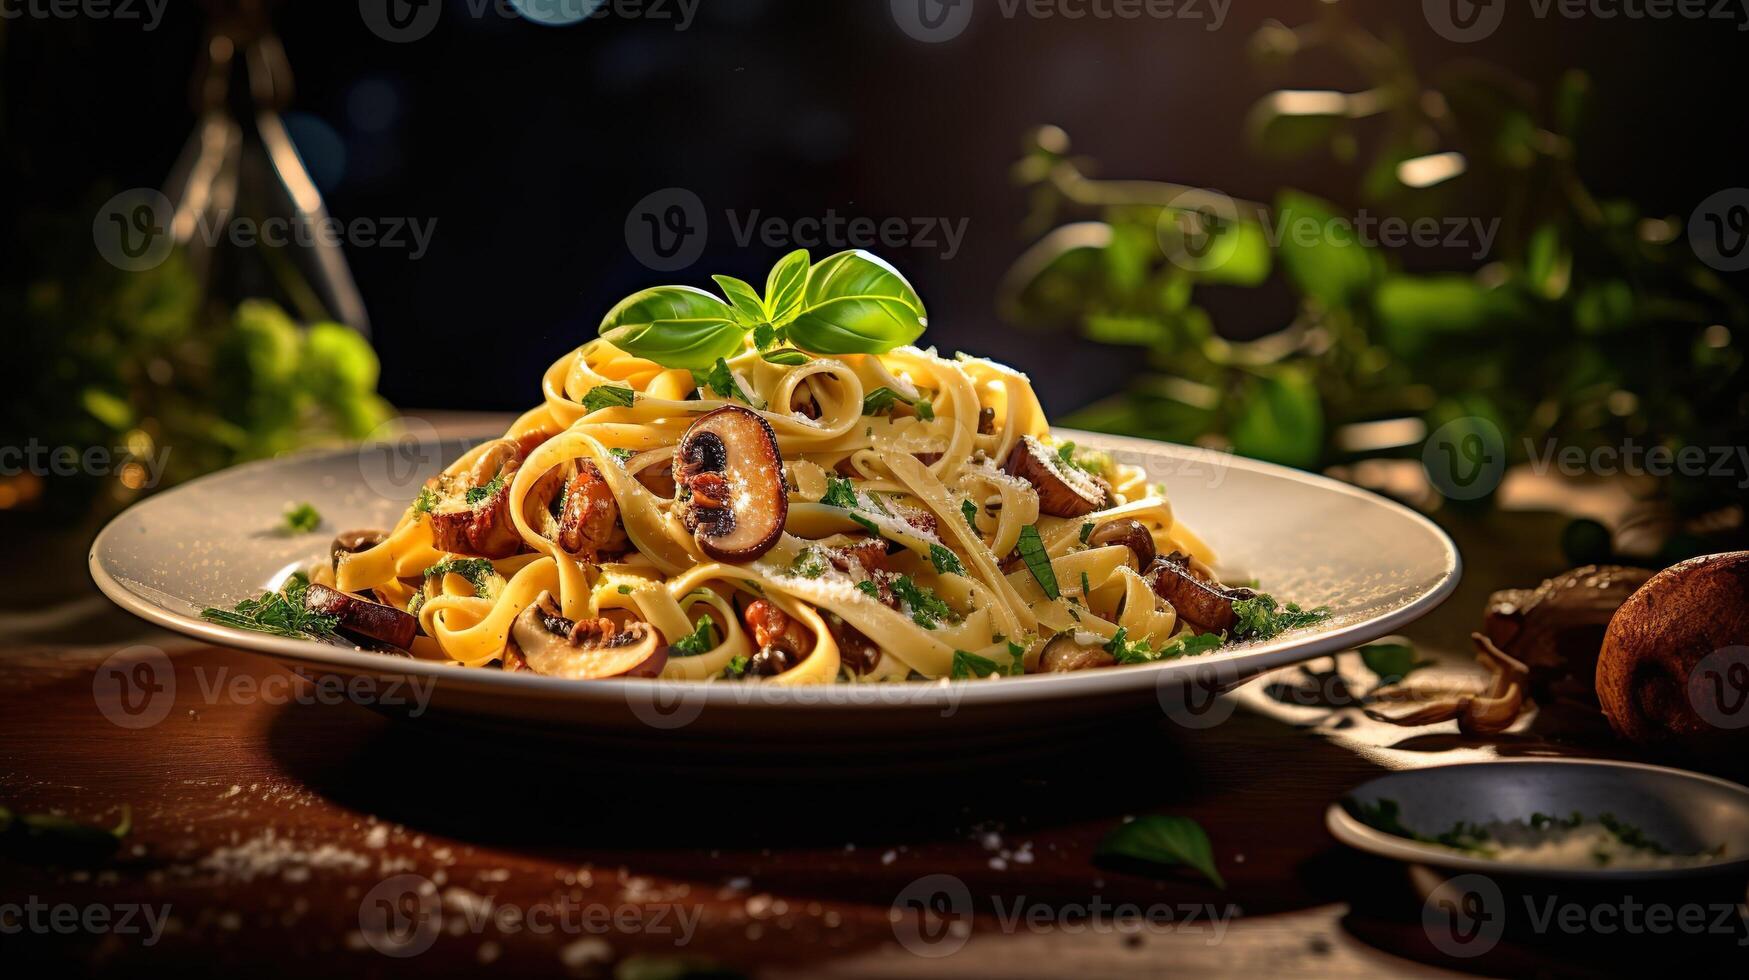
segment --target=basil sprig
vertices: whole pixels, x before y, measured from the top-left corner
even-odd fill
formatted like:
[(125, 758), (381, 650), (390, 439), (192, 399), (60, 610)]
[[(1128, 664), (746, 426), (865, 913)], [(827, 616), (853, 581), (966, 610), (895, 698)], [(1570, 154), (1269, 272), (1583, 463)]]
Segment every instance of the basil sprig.
[(811, 265), (808, 251), (799, 249), (783, 257), (768, 275), (763, 297), (750, 283), (728, 276), (712, 277), (727, 299), (688, 286), (657, 286), (639, 292), (617, 304), (601, 322), (600, 335), (624, 351), (668, 367), (708, 372), (718, 360), (742, 353), (749, 332), (754, 332), (762, 351), (780, 342), (789, 346), (766, 356), (775, 363), (794, 363), (809, 354), (883, 353), (918, 339), (927, 325), (926, 312), (914, 289), (893, 266), (865, 251), (840, 252)]

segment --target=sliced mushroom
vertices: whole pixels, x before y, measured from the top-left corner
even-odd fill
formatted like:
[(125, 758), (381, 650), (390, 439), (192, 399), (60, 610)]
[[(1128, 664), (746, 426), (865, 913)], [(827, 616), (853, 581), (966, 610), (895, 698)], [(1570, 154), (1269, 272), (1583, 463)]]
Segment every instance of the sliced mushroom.
[(1137, 571), (1147, 570), (1153, 563), (1156, 556), (1156, 549), (1153, 537), (1145, 525), (1135, 519), (1125, 518), (1102, 524), (1088, 536), (1089, 547), (1103, 547), (1121, 545), (1130, 549), (1135, 559)]
[(1011, 452), (1005, 464), (1006, 472), (1031, 484), (1038, 490), (1040, 513), (1061, 517), (1079, 517), (1107, 507), (1109, 498), (1109, 488), (1090, 474), (1076, 468), (1063, 465), (1054, 451), (1032, 436), (1023, 436)]
[(566, 482), (557, 521), (557, 543), (569, 554), (597, 563), (624, 553), (628, 545), (626, 534), (620, 520), (618, 505), (607, 482), (594, 462), (587, 460), (578, 460), (574, 473)]
[(578, 679), (593, 679), (626, 676), (657, 676), (667, 661), (668, 652), (660, 634), (647, 623), (636, 621), (620, 626), (609, 618), (575, 621), (565, 617), (550, 594), (543, 591), (536, 602), (521, 612), (512, 623), (511, 644), (504, 659), (507, 664), (520, 657), (529, 670), (542, 675)]
[(454, 478), (439, 477), (427, 485), (439, 494), (439, 501), (429, 515), (435, 547), (444, 552), (496, 559), (508, 557), (521, 551), (523, 543), (512, 520), (509, 507), (510, 485), (525, 455), (524, 441), (505, 438), (494, 442), (465, 476)]
[(1524, 663), (1530, 669), (1529, 693), (1541, 703), (1569, 702), (1591, 711), (1599, 708), (1595, 682), (1598, 655), (1611, 619), (1632, 594), (1652, 576), (1651, 570), (1619, 566), (1589, 565), (1568, 571), (1545, 581), (1534, 590), (1503, 590), (1491, 594), (1485, 613), (1483, 632), (1505, 653)]
[(743, 563), (757, 559), (777, 544), (787, 518), (788, 498), (783, 482), (781, 457), (775, 435), (769, 424), (755, 412), (738, 406), (725, 406), (700, 417), (685, 431), (674, 460), (674, 475), (685, 525), (705, 553), (720, 562)]
[(1255, 592), (1245, 588), (1227, 589), (1218, 583), (1206, 581), (1191, 568), (1190, 559), (1179, 551), (1168, 556), (1156, 558), (1148, 570), (1147, 576), (1156, 594), (1170, 602), (1181, 618), (1199, 633), (1229, 632), (1237, 622), (1233, 602), (1255, 598)]
[(758, 599), (749, 604), (743, 612), (743, 619), (759, 650), (749, 661), (747, 673), (754, 676), (774, 676), (790, 669), (800, 663), (811, 638), (806, 629), (768, 599)]
[(887, 542), (882, 539), (870, 536), (856, 536), (854, 544), (825, 549), (828, 561), (839, 571), (860, 579), (875, 571), (889, 571), (889, 554)]
[(1116, 659), (1099, 642), (1082, 642), (1084, 638), (1098, 639), (1096, 634), (1083, 634), (1077, 630), (1058, 634), (1049, 641), (1039, 656), (1037, 672), (1066, 672), (1115, 666)]
[(982, 407), (978, 413), (977, 434), (986, 435), (994, 434), (995, 410), (989, 407)]
[(883, 654), (873, 640), (835, 614), (827, 612), (823, 617), (829, 631), (839, 649), (841, 661), (851, 672), (860, 676), (873, 672), (879, 664)]
[(337, 570), (343, 557), (369, 550), (379, 545), (388, 538), (388, 532), (373, 529), (347, 531), (337, 536), (331, 545), (331, 566)]
[(311, 584), (305, 593), (304, 604), (306, 609), (338, 620), (337, 630), (350, 638), (367, 642), (380, 642), (405, 650), (411, 649), (418, 625), (417, 620), (405, 611), (358, 597), (318, 584)]
[[(1370, 708), (1364, 712), (1374, 720), (1405, 727), (1419, 727), (1456, 719), (1461, 733), (1474, 736), (1500, 733), (1510, 728), (1523, 712), (1526, 702), (1524, 694), (1530, 671), (1525, 665), (1502, 651), (1483, 634), (1473, 633), (1472, 638), (1477, 650), (1477, 659), (1490, 671), (1491, 680), (1487, 689), (1478, 693), (1467, 693), (1424, 705), (1402, 715), (1392, 716)], [(1388, 696), (1396, 692), (1382, 692)]]

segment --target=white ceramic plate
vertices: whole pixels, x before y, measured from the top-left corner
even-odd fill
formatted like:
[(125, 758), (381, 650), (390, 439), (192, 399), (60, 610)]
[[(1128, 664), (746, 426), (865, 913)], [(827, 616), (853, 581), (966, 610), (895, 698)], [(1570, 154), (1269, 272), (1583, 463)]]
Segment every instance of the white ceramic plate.
[[(1333, 616), (1315, 628), (1189, 660), (1075, 673), (979, 681), (785, 688), (765, 684), (621, 680), (575, 681), (458, 667), (326, 644), (231, 630), (199, 619), (203, 606), (226, 606), (280, 582), (290, 569), (325, 556), (331, 538), (342, 529), (391, 526), (421, 483), (475, 440), (367, 445), (355, 449), (291, 456), (234, 468), (148, 498), (115, 519), (93, 543), (89, 565), (98, 587), (123, 608), (155, 624), (221, 645), (263, 653), (306, 671), (360, 679), (366, 702), (380, 689), (384, 709), (522, 729), (534, 726), (631, 741), (648, 752), (654, 728), (664, 744), (718, 745), (729, 735), (741, 746), (779, 740), (789, 751), (829, 756), (879, 737), (887, 744), (912, 739), (940, 748), (947, 734), (962, 753), (1022, 735), (1096, 728), (1124, 713), (1165, 712), (1189, 728), (1207, 727), (1231, 713), (1230, 700), (1210, 697), (1266, 670), (1346, 649), (1394, 632), (1436, 607), (1457, 585), (1461, 561), (1450, 539), (1428, 519), (1389, 500), (1316, 475), (1212, 452), (1130, 438), (1066, 432), (1062, 435), (1148, 469), (1150, 480), (1165, 483), (1176, 514), (1215, 547), (1227, 577), (1254, 576), (1280, 600), (1330, 606)], [(318, 532), (288, 538), (274, 531), (289, 503), (310, 501), (326, 519)]]
[(1606, 812), (1644, 831), (1649, 838), (1679, 854), (1694, 854), (1724, 846), (1720, 859), (1686, 867), (1651, 869), (1582, 865), (1539, 866), (1463, 852), (1394, 835), (1365, 824), (1337, 800), (1326, 811), (1326, 825), (1334, 837), (1351, 847), (1408, 863), (1493, 876), (1580, 881), (1646, 881), (1739, 873), (1749, 866), (1749, 789), (1721, 779), (1662, 766), (1602, 760), (1517, 759), (1424, 768), (1387, 774), (1356, 787), (1347, 797), (1371, 805), (1387, 799), (1397, 803), (1402, 824), (1424, 834), (1441, 832), (1459, 822), (1485, 824), (1494, 820), (1525, 820), (1537, 812), (1564, 816), (1576, 812), (1594, 820)]

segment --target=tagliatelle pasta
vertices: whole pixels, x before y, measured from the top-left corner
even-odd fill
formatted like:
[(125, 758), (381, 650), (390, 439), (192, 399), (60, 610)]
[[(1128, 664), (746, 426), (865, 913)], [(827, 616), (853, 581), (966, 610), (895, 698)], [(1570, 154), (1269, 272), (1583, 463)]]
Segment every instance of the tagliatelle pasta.
[(541, 404), (518, 418), (503, 437), (470, 450), (428, 483), (391, 531), (361, 536), (312, 576), (310, 608), (332, 613), (341, 633), (382, 640), (382, 618), (418, 657), (573, 677), (648, 676), (695, 680), (754, 677), (781, 684), (977, 677), (1133, 663), (1199, 652), (1258, 627), (1274, 601), (1213, 581), (1214, 556), (1138, 469), (1055, 439), (1027, 378), (992, 361), (877, 340), (883, 329), (914, 340), (922, 328), (921, 303), (889, 266), (855, 252), (811, 265), (784, 260), (761, 299), (748, 285), (718, 277), (735, 308), (701, 291), (669, 286), (635, 295), (610, 314), (602, 335), (561, 358), (543, 375)]

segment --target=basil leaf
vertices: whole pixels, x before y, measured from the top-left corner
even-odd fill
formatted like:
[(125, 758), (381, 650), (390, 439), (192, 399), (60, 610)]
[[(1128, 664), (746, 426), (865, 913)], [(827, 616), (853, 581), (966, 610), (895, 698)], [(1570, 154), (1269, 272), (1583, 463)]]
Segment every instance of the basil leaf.
[(587, 392), (579, 402), (591, 413), (612, 407), (629, 407), (634, 405), (636, 394), (630, 387), (618, 385), (598, 385)]
[(602, 321), (599, 334), (621, 350), (671, 368), (709, 370), (718, 358), (731, 356), (742, 350), (747, 327), (736, 319), (735, 311), (719, 298), (703, 290), (684, 286), (658, 286), (638, 292), (617, 304)]
[(722, 290), (732, 308), (737, 319), (742, 323), (751, 327), (766, 323), (767, 317), (763, 302), (758, 292), (749, 284), (733, 276), (713, 275), (713, 279)]
[(815, 264), (807, 279), (803, 309), (788, 326), (789, 340), (805, 350), (830, 354), (863, 353), (878, 354), (917, 340), (926, 328), (926, 312), (919, 296), (896, 269), (872, 254), (861, 250), (838, 253)]
[(1201, 873), (1219, 888), (1226, 888), (1225, 882), (1215, 867), (1212, 849), (1206, 833), (1195, 820), (1179, 816), (1148, 815), (1121, 826), (1107, 835), (1096, 848), (1095, 857), (1121, 857), (1155, 864), (1187, 866)]
[(753, 331), (754, 346), (761, 351), (766, 351), (778, 342), (777, 332), (769, 322), (760, 322), (754, 326)]
[(1028, 525), (1021, 530), (1017, 544), (1017, 549), (1023, 561), (1048, 598), (1052, 600), (1059, 598), (1060, 592), (1051, 561), (1035, 525)]
[(768, 275), (764, 304), (765, 314), (774, 327), (781, 327), (793, 320), (801, 309), (810, 273), (810, 255), (804, 248), (790, 253), (777, 263)]
[(797, 366), (808, 363), (809, 357), (804, 353), (791, 347), (768, 352), (762, 355), (763, 359), (767, 362), (786, 366)]
[(1414, 671), (1430, 665), (1432, 661), (1418, 661), (1413, 645), (1398, 643), (1375, 643), (1359, 647), (1358, 651), (1366, 668), (1378, 677), (1380, 686), (1397, 683)]

